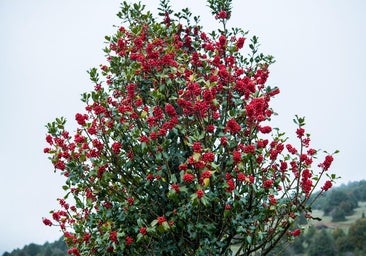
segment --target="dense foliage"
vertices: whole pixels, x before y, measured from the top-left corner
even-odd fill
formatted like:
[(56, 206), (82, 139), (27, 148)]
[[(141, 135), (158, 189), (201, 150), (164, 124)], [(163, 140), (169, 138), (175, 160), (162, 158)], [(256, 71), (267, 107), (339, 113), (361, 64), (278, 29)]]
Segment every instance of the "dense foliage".
[[(52, 212), (52, 220), (44, 219), (46, 225), (58, 225), (63, 232), (71, 255), (146, 255), (232, 255), (232, 245), (237, 245), (236, 255), (267, 255), (284, 236), (291, 238), (300, 235), (302, 229), (294, 221), (301, 215), (311, 219), (311, 194), (318, 189), (323, 193), (329, 189), (336, 176), (328, 173), (334, 156), (310, 147), (310, 135), (304, 130), (305, 118), (295, 117), (297, 145), (288, 144), (286, 135), (270, 125), (274, 111), (269, 107), (272, 99), (280, 89), (266, 85), (273, 57), (259, 53), (257, 36), (247, 41), (245, 32), (240, 29), (228, 29), (227, 24), (232, 12), (230, 0), (207, 0), (208, 4), (221, 29), (207, 34), (199, 24), (199, 17), (193, 17), (188, 8), (174, 14), (167, 0), (161, 0), (158, 20), (140, 4), (123, 3), (118, 15), (124, 23), (114, 35), (106, 37), (107, 64), (88, 71), (95, 90), (84, 94), (85, 112), (77, 113), (75, 118), (80, 128), (72, 135), (66, 130), (64, 117), (47, 124), (48, 132), (46, 139), (49, 145), (45, 150), (56, 170), (66, 177), (64, 198), (59, 199), (61, 209)], [(322, 177), (327, 175), (328, 179), (322, 184)]]

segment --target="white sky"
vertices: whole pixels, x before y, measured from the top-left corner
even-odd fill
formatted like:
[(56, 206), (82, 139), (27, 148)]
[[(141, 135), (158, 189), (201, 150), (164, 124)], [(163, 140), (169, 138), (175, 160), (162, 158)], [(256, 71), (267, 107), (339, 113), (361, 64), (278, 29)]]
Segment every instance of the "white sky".
[[(0, 254), (32, 242), (41, 243), (58, 239), (61, 235), (56, 228), (45, 227), (41, 221), (42, 216), (47, 216), (50, 209), (57, 208), (56, 198), (63, 196), (61, 186), (63, 179), (52, 172), (52, 167), (42, 150), (45, 145), (44, 138), (46, 131), (43, 125), (59, 116), (64, 116), (69, 120), (70, 128), (74, 127), (74, 114), (84, 108), (80, 100), (80, 93), (93, 89), (85, 71), (104, 62), (104, 36), (114, 33), (113, 25), (119, 25), (119, 20), (115, 15), (119, 9), (119, 1), (82, 0), (42, 1), (0, 0), (0, 121), (0, 175)], [(277, 62), (271, 68), (270, 84), (279, 86), (281, 93), (272, 105), (279, 114), (274, 123), (284, 131), (291, 132), (294, 127), (292, 119), (295, 114), (307, 116), (308, 131), (312, 134), (314, 147), (332, 150), (340, 149), (332, 170), (342, 177), (339, 183), (366, 179), (364, 162), (366, 139), (365, 131), (366, 59), (366, 0), (292, 0), (260, 1), (234, 0), (233, 16), (229, 25), (249, 30), (251, 35), (258, 35), (262, 45), (261, 50), (276, 57)], [(203, 0), (171, 0), (176, 9), (189, 6), (194, 14), (200, 14), (202, 23), (209, 32), (215, 24)], [(146, 0), (150, 9), (156, 11), (158, 0)]]

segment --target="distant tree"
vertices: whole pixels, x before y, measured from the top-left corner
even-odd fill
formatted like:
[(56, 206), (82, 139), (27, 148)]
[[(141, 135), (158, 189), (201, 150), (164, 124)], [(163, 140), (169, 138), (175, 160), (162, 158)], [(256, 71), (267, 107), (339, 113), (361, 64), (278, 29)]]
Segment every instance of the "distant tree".
[(350, 226), (348, 233), (348, 238), (350, 242), (355, 248), (355, 249), (366, 250), (366, 242), (365, 244), (366, 238), (366, 219), (364, 218), (360, 218), (362, 219), (359, 219), (354, 223)]
[(328, 196), (325, 204), (323, 209), (324, 211), (324, 215), (329, 215), (339, 206), (341, 206), (344, 212), (344, 216), (352, 215), (354, 208), (358, 207), (358, 203), (356, 198), (350, 193), (348, 193), (342, 190), (337, 189), (332, 191), (331, 191)]
[[(343, 202), (348, 202), (346, 203), (350, 205), (343, 205), (345, 212), (346, 216), (353, 214), (353, 209), (358, 206), (358, 201), (366, 201), (366, 180), (360, 180), (362, 181), (348, 183), (347, 185), (343, 184), (341, 186), (332, 188), (329, 193), (325, 194), (318, 198), (318, 199), (313, 205), (313, 209), (323, 210), (325, 215), (329, 215), (335, 206), (337, 206)], [(313, 197), (317, 196), (314, 193), (312, 196)]]
[(353, 182), (347, 185), (345, 189), (349, 192), (355, 197), (357, 201), (366, 201), (366, 180), (364, 180), (357, 182)]
[(351, 245), (345, 232), (342, 228), (336, 228), (332, 233), (335, 243), (337, 251), (341, 253), (346, 252), (351, 252), (353, 248), (353, 246)]
[(366, 201), (366, 180), (363, 180), (359, 182), (359, 186), (358, 190), (359, 192), (357, 196), (357, 199), (360, 201)]
[(307, 256), (333, 256), (337, 255), (337, 253), (335, 243), (333, 238), (325, 229), (321, 229), (323, 230), (318, 231), (313, 238), (313, 239), (308, 248)]
[(53, 243), (52, 247), (55, 248), (59, 249), (61, 251), (65, 251), (67, 250), (67, 246), (64, 240), (64, 237), (61, 237), (61, 238)]
[(335, 240), (342, 237), (346, 237), (346, 234), (342, 228), (337, 227), (332, 233), (334, 240)]
[(332, 216), (332, 222), (336, 222), (345, 221), (346, 219), (344, 210), (340, 207), (335, 207), (332, 212), (331, 214)]
[(52, 243), (47, 242), (42, 245), (38, 245), (33, 243), (26, 245), (21, 249), (16, 249), (9, 253), (10, 252), (6, 252), (1, 256), (63, 256), (67, 255), (67, 248), (65, 243), (62, 236), (61, 238), (60, 238), (60, 239)]
[(24, 249), (23, 249), (26, 254), (30, 256), (36, 256), (41, 250), (40, 245), (37, 245), (33, 243), (30, 244), (24, 247)]
[(358, 207), (358, 203), (355, 197), (351, 194), (350, 193), (350, 198), (351, 200), (346, 201), (342, 201), (339, 205), (338, 207), (342, 209), (347, 217), (354, 214), (354, 209)]
[(47, 246), (44, 250), (44, 256), (53, 256), (52, 250), (50, 246)]
[(346, 253), (353, 252), (354, 250), (354, 246), (352, 244), (349, 240), (347, 236), (343, 236), (345, 237), (340, 237), (335, 240), (335, 242), (336, 248), (339, 253)]

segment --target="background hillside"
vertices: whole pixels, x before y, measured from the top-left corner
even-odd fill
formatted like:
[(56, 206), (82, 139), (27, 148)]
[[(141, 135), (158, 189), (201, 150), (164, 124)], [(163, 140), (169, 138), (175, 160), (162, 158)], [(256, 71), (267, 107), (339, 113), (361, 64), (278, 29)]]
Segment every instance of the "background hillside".
[(10, 252), (6, 252), (1, 256), (63, 256), (67, 255), (67, 248), (65, 242), (63, 241), (63, 237), (60, 238), (60, 239), (52, 243), (47, 242), (43, 245), (39, 245), (32, 243), (23, 247), (22, 249), (16, 249), (9, 253)]

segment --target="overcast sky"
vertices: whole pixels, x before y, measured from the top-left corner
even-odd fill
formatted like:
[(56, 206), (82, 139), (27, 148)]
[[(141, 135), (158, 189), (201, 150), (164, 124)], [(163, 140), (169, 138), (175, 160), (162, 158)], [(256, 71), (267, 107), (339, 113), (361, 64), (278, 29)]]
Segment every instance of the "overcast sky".
[[(119, 8), (119, 1), (83, 0), (44, 1), (40, 0), (0, 0), (0, 119), (0, 173), (0, 254), (32, 242), (41, 244), (58, 239), (61, 235), (56, 228), (45, 227), (40, 220), (52, 209), (57, 208), (56, 198), (63, 196), (61, 188), (63, 178), (53, 172), (52, 166), (42, 151), (46, 145), (44, 139), (46, 132), (44, 125), (59, 116), (65, 116), (69, 121), (69, 129), (75, 127), (74, 114), (84, 108), (80, 100), (80, 94), (93, 88), (88, 79), (87, 70), (104, 62), (104, 36), (114, 33), (114, 25), (120, 24), (116, 14)], [(234, 0), (234, 8), (230, 25), (249, 30), (251, 35), (259, 35), (262, 51), (275, 56), (277, 61), (272, 67), (269, 84), (278, 86), (282, 91), (273, 102), (273, 108), (280, 114), (273, 122), (283, 130), (291, 133), (294, 127), (292, 119), (295, 114), (307, 116), (307, 129), (312, 135), (314, 147), (332, 151), (339, 149), (332, 171), (343, 177), (338, 184), (366, 179), (364, 159), (366, 140), (365, 129), (366, 61), (366, 0), (295, 0), (258, 1)], [(207, 31), (211, 31), (215, 23), (206, 7), (204, 0), (171, 0), (174, 8), (190, 7), (193, 13), (201, 15), (201, 21)], [(151, 10), (156, 10), (158, 0), (145, 0)]]

